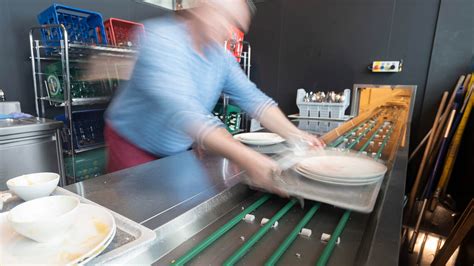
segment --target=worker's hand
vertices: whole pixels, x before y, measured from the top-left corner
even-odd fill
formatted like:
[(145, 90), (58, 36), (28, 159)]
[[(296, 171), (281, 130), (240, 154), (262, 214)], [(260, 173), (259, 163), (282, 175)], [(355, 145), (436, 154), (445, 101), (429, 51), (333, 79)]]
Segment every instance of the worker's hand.
[(300, 131), (296, 134), (292, 134), (288, 140), (289, 143), (295, 145), (299, 145), (299, 146), (303, 145), (305, 147), (309, 146), (310, 149), (321, 149), (325, 147), (326, 145), (322, 140), (316, 137), (316, 136), (306, 132), (299, 130)]
[(306, 132), (302, 131), (301, 138), (309, 143), (313, 148), (318, 148), (316, 149), (323, 148), (327, 145), (323, 142), (323, 141), (314, 135), (311, 134)]
[(241, 165), (246, 171), (248, 178), (246, 181), (249, 185), (261, 189), (265, 190), (269, 192), (277, 194), (283, 197), (288, 197), (287, 193), (276, 187), (275, 180), (279, 178), (281, 173), (281, 169), (275, 161), (268, 157), (259, 153), (255, 153), (255, 155), (242, 165)]

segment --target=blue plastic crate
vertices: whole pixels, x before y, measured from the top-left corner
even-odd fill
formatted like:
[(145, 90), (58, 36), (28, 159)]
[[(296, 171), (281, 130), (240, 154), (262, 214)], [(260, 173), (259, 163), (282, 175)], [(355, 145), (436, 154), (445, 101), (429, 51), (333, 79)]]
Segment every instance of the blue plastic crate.
[[(106, 34), (101, 13), (81, 9), (58, 4), (54, 4), (38, 15), (38, 20), (41, 25), (54, 24), (63, 24), (67, 31), (69, 41), (73, 43), (94, 44), (99, 44), (106, 45), (107, 43)], [(42, 29), (42, 39), (47, 44), (57, 46), (59, 45), (59, 41), (63, 39), (62, 33), (59, 28)]]

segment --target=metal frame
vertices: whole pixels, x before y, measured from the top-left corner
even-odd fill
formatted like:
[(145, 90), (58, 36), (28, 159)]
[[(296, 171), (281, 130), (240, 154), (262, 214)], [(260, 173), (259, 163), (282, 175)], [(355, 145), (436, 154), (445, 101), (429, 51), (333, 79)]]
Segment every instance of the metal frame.
[[(93, 46), (81, 44), (69, 43), (68, 34), (66, 28), (61, 24), (51, 24), (32, 27), (29, 32), (30, 54), (31, 61), (36, 115), (39, 117), (46, 117), (46, 112), (45, 101), (51, 106), (64, 108), (64, 115), (68, 122), (66, 130), (67, 136), (69, 138), (70, 146), (68, 150), (61, 147), (63, 153), (70, 155), (72, 160), (72, 178), (73, 183), (77, 182), (76, 178), (75, 159), (76, 154), (80, 152), (102, 147), (105, 145), (99, 145), (82, 149), (75, 149), (74, 145), (72, 107), (78, 105), (83, 105), (104, 104), (110, 102), (110, 97), (73, 98), (71, 94), (71, 85), (70, 62), (87, 62), (80, 58), (88, 55), (99, 55), (110, 57), (134, 57), (138, 51), (130, 49), (105, 46)], [(41, 65), (43, 61), (55, 61), (53, 60), (61, 61), (62, 82), (61, 86), (64, 88), (63, 94), (64, 100), (54, 99), (50, 97), (47, 82), (44, 80)], [(38, 31), (47, 30), (53, 28), (58, 28), (62, 33), (63, 39), (58, 42), (58, 46), (52, 46), (34, 39), (34, 34)], [(62, 168), (62, 172), (65, 176), (63, 185), (66, 185), (66, 173), (63, 160), (61, 160)], [(47, 49), (51, 51), (49, 56), (41, 56), (43, 49)], [(44, 90), (48, 96), (45, 96)]]
[[(251, 46), (249, 42), (245, 41), (241, 41), (243, 48), (242, 54), (239, 57), (241, 60), (240, 64), (242, 68), (248, 79), (249, 81), (250, 79), (251, 61)], [(243, 131), (247, 131), (247, 126), (248, 120), (247, 113), (242, 111), (241, 116), (241, 125), (245, 125), (245, 128), (236, 132), (235, 134), (239, 133)], [(227, 112), (227, 107), (229, 103), (229, 98), (230, 97), (223, 93), (222, 98), (223, 104), (223, 108), (224, 116)], [(224, 50), (227, 51), (227, 47), (228, 41), (227, 39), (224, 43)]]

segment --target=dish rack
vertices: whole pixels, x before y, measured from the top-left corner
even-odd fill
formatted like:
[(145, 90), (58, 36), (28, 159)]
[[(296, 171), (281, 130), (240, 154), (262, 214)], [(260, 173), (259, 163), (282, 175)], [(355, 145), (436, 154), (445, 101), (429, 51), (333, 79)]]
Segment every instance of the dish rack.
[(344, 119), (345, 111), (350, 104), (350, 99), (351, 93), (349, 89), (344, 89), (344, 101), (340, 103), (316, 102), (305, 102), (304, 98), (307, 93), (305, 89), (301, 88), (297, 90), (296, 102), (299, 109), (299, 116), (301, 117), (322, 118), (326, 119), (330, 118), (335, 119)]
[(344, 122), (338, 121), (316, 120), (298, 120), (298, 128), (304, 131), (308, 131), (314, 133), (318, 135), (323, 135), (336, 128), (342, 124)]

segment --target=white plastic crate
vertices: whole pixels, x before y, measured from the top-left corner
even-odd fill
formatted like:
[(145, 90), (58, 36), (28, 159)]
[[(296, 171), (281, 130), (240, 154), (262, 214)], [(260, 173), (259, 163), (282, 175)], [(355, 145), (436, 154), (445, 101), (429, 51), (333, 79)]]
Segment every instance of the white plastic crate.
[(309, 120), (298, 120), (298, 128), (304, 131), (309, 131), (313, 133), (315, 133), (319, 135), (323, 135), (335, 128), (336, 128), (342, 124), (342, 122), (334, 121)]
[(303, 99), (307, 92), (301, 88), (297, 90), (297, 95), (296, 102), (299, 109), (299, 117), (324, 118), (344, 119), (343, 118), (346, 110), (350, 103), (350, 98), (351, 94), (350, 89), (345, 89), (344, 94), (345, 98), (343, 103), (326, 103), (304, 102)]

